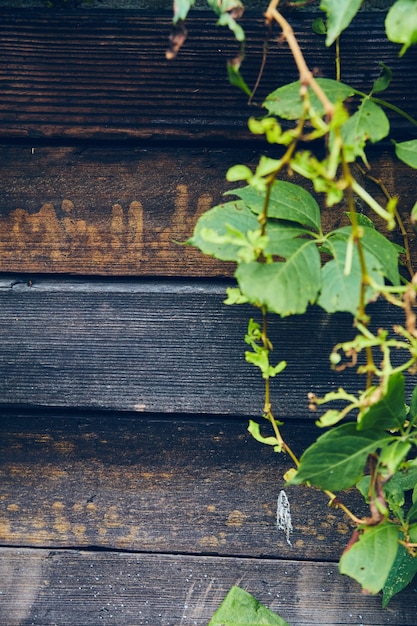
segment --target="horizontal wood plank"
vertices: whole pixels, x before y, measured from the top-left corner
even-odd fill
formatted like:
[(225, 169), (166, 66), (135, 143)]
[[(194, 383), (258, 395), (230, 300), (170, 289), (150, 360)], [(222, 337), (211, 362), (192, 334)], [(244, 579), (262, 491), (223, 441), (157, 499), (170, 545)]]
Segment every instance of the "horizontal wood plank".
[[(172, 146), (147, 148), (136, 146), (38, 146), (32, 149), (30, 144), (0, 145), (0, 267), (2, 271), (17, 272), (70, 273), (97, 275), (173, 276), (204, 277), (233, 275), (234, 264), (217, 262), (189, 246), (179, 245), (191, 236), (198, 217), (206, 210), (223, 200), (222, 193), (237, 186), (224, 180), (228, 168), (237, 163), (244, 163), (255, 169), (259, 158), (258, 150), (226, 147)], [(392, 151), (387, 149), (369, 154), (373, 176), (382, 180), (389, 191), (399, 197), (399, 211), (409, 234), (411, 254), (417, 267), (417, 248), (409, 214), (415, 201), (414, 184), (414, 170), (394, 160)], [(322, 207), (322, 228), (327, 232), (349, 221), (338, 209)], [(386, 201), (375, 184), (359, 175), (361, 182), (384, 205)], [(398, 232), (388, 234), (398, 243), (404, 243)], [(373, 213), (361, 204), (360, 210), (374, 219)], [(293, 175), (291, 181), (310, 185)]]
[[(154, 13), (107, 10), (79, 11), (22, 10), (1, 8), (1, 27), (2, 53), (0, 61), (0, 136), (38, 138), (174, 138), (212, 138), (247, 139), (246, 121), (249, 113), (245, 95), (228, 85), (225, 62), (237, 54), (237, 46), (230, 34), (215, 27), (215, 20), (206, 13), (196, 13), (188, 23), (189, 37), (178, 58), (172, 62), (164, 60), (172, 19), (170, 12)], [(404, 106), (404, 89), (413, 110), (417, 96), (416, 53), (414, 49), (399, 60), (397, 46), (386, 41), (384, 35), (383, 13), (364, 13), (341, 40), (342, 80), (368, 93), (379, 70), (378, 62), (382, 61), (393, 68), (394, 79), (385, 96), (395, 105)], [(302, 12), (290, 18), (310, 66), (323, 76), (334, 77), (334, 50), (324, 48), (323, 39), (312, 33), (311, 22), (316, 15)], [(264, 78), (256, 98), (258, 103), (274, 88), (298, 77), (287, 46), (273, 43), (270, 47)], [(261, 11), (248, 15), (243, 21), (248, 37), (244, 75), (250, 85), (254, 85), (261, 65), (265, 32)], [(395, 117), (397, 130), (405, 128), (401, 118)]]
[(205, 626), (231, 586), (236, 583), (253, 594), (262, 602), (283, 616), (291, 626), (348, 626), (357, 625), (376, 626), (415, 626), (416, 605), (416, 586), (394, 599), (387, 609), (382, 609), (380, 597), (361, 596), (356, 585), (349, 579), (338, 574), (336, 566), (326, 563), (308, 563), (301, 565), (292, 561), (217, 558), (213, 557), (200, 558), (168, 555), (110, 554), (99, 552), (4, 549), (0, 553), (2, 602), (0, 606), (0, 621), (11, 626), (22, 626), (28, 624), (35, 626), (96, 626), (101, 623), (111, 625)]
[[(15, 546), (120, 549), (135, 551), (283, 558), (306, 560), (336, 560), (348, 543), (352, 530), (350, 522), (342, 511), (327, 508), (327, 497), (319, 492), (300, 487), (285, 489), (291, 505), (293, 530), (290, 546), (283, 531), (276, 528), (276, 510), (278, 494), (284, 485), (283, 475), (292, 465), (290, 459), (253, 440), (247, 431), (247, 420), (201, 420), (127, 419), (112, 415), (93, 418), (79, 414), (75, 420), (58, 414), (42, 416), (8, 414), (3, 411), (0, 424), (1, 447), (0, 484), (0, 545)], [(298, 455), (320, 433), (313, 423), (288, 424), (282, 431)], [(342, 500), (359, 515), (368, 514), (356, 490), (342, 495)], [(267, 423), (262, 430), (269, 432)]]
[[(6, 276), (0, 284), (0, 330), (2, 337), (0, 357), (1, 403), (5, 405), (107, 408), (127, 411), (205, 414), (260, 415), (263, 405), (263, 387), (260, 374), (244, 360), (244, 336), (249, 318), (256, 312), (247, 306), (228, 307), (223, 304), (226, 284), (200, 281), (108, 281), (56, 280), (31, 277), (25, 281)], [(271, 317), (270, 334), (275, 347), (275, 360), (285, 359), (289, 365), (273, 384), (272, 400), (276, 406), (277, 418), (305, 417), (307, 413), (307, 393), (312, 391), (320, 395), (342, 384), (348, 389), (355, 389), (363, 383), (350, 367), (342, 374), (330, 371), (328, 356), (335, 343), (354, 336), (351, 315), (326, 316), (320, 309), (312, 308), (309, 315), (300, 319), (294, 316), (282, 320), (275, 316)], [(376, 327), (402, 322), (401, 313), (392, 318), (392, 308), (380, 302), (375, 308), (374, 322)], [(300, 381), (300, 362), (308, 364)]]

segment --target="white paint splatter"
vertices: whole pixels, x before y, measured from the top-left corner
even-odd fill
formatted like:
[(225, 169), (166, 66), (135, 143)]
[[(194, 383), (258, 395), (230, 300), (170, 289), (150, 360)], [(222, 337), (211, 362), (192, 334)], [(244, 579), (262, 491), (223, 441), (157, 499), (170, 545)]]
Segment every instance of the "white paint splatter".
[(284, 490), (281, 490), (278, 497), (277, 504), (277, 526), (279, 530), (283, 530), (285, 533), (287, 542), (291, 547), (290, 534), (292, 533), (293, 529), (290, 510), (290, 504), (287, 496)]

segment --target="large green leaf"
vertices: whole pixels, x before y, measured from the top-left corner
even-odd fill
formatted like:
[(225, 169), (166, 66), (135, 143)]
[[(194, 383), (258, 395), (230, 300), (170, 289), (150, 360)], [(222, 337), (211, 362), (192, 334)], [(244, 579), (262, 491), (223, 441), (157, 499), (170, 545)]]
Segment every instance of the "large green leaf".
[(398, 551), (393, 565), (383, 588), (383, 607), (387, 606), (392, 597), (398, 593), (408, 585), (412, 580), (417, 572), (417, 558), (410, 555), (406, 548), (401, 543), (398, 547)]
[[(362, 226), (363, 232), (363, 236), (361, 240), (364, 249), (370, 253), (379, 262), (383, 275), (394, 285), (400, 284), (400, 277), (398, 267), (398, 259), (399, 253), (398, 248), (385, 237), (375, 229), (364, 226)], [(333, 238), (346, 240), (352, 237), (352, 226), (343, 227), (334, 232)]]
[[(318, 303), (327, 313), (340, 312), (348, 312), (355, 316), (359, 310), (362, 275), (358, 252), (356, 246), (353, 246), (351, 266), (348, 274), (345, 273), (347, 248), (349, 240), (330, 239), (326, 248), (333, 255), (333, 260), (327, 262), (322, 269), (322, 288)], [(369, 253), (365, 252), (365, 259), (368, 273), (376, 282), (380, 283), (383, 273), (379, 261)], [(377, 294), (368, 286), (365, 293), (366, 304), (375, 299)]]
[(347, 153), (350, 161), (354, 161), (358, 155), (366, 162), (366, 158), (364, 149), (368, 140), (374, 143), (378, 142), (388, 135), (390, 128), (389, 120), (382, 108), (365, 97), (358, 109), (348, 120), (342, 127), (342, 134), (344, 145), (347, 149)]
[(193, 236), (189, 239), (187, 243), (198, 248), (204, 253), (221, 260), (230, 261), (239, 261), (239, 254), (240, 246), (229, 243), (218, 243), (209, 239), (205, 235), (208, 230), (213, 230), (219, 235), (226, 235), (230, 226), (244, 233), (258, 229), (259, 225), (257, 218), (247, 207), (243, 201), (235, 201), (216, 206), (203, 214), (199, 219), (196, 225)]
[(347, 28), (358, 11), (362, 3), (362, 0), (322, 0), (320, 6), (322, 10), (326, 11), (327, 15), (327, 30), (326, 45), (331, 46), (345, 28)]
[(397, 373), (390, 377), (387, 387), (387, 391), (379, 401), (372, 405), (359, 416), (358, 430), (363, 430), (371, 428), (386, 429), (397, 429), (403, 425), (406, 418), (405, 397), (405, 380), (403, 374)]
[[(300, 93), (301, 83), (297, 81), (278, 88), (268, 95), (263, 105), (271, 115), (275, 115), (288, 120), (297, 120), (302, 116), (304, 105)], [(333, 103), (343, 101), (355, 93), (353, 89), (347, 85), (336, 80), (324, 78), (317, 78), (317, 82), (324, 91), (329, 99)], [(313, 91), (309, 87), (309, 96), (311, 104), (318, 114), (323, 115), (325, 112), (322, 104)]]
[(399, 143), (395, 143), (395, 148), (396, 156), (402, 161), (411, 167), (417, 170), (417, 140), (409, 140), (404, 142)]
[(310, 483), (320, 488), (335, 491), (346, 489), (356, 484), (361, 477), (369, 454), (374, 452), (380, 447), (392, 440), (392, 436), (376, 430), (358, 431), (355, 423), (347, 423), (332, 429), (321, 436), (301, 456), (300, 465), (296, 474), (289, 482), (295, 484)]
[(397, 0), (389, 10), (385, 22), (385, 27), (387, 36), (392, 42), (403, 44), (400, 54), (401, 57), (411, 45), (417, 43), (417, 4), (416, 0)]
[(209, 626), (256, 626), (260, 625), (273, 626), (289, 626), (287, 622), (264, 606), (250, 594), (237, 586), (233, 586), (229, 591), (219, 608), (213, 616), (208, 625)]
[(309, 304), (315, 301), (321, 285), (320, 264), (320, 256), (315, 243), (310, 240), (297, 239), (280, 242), (280, 254), (287, 260), (283, 262), (265, 263), (254, 262), (241, 264), (238, 268), (235, 275), (241, 290), (251, 303), (261, 306), (266, 306), (269, 311), (277, 313), (283, 317), (293, 314), (300, 314), (305, 312)]
[[(268, 207), (268, 217), (291, 221), (310, 227), (317, 231), (320, 231), (321, 226), (319, 205), (315, 199), (307, 190), (300, 186), (290, 182), (278, 180), (273, 184), (270, 195)], [(250, 186), (245, 186), (226, 193), (236, 195), (246, 202), (247, 206), (253, 211), (258, 214), (262, 211), (264, 202), (265, 194)]]
[(366, 528), (360, 536), (359, 541), (353, 544), (342, 556), (339, 565), (339, 571), (358, 581), (366, 592), (376, 594), (384, 587), (396, 557), (398, 549), (398, 533), (397, 526), (387, 521), (376, 526)]

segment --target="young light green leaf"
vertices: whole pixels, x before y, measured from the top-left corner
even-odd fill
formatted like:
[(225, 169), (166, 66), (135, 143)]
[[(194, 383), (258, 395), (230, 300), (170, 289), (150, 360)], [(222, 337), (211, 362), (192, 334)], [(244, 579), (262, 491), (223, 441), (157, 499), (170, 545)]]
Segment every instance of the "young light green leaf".
[(395, 148), (396, 156), (402, 161), (411, 167), (417, 170), (417, 140), (409, 140), (404, 142), (398, 143), (395, 142)]
[(224, 304), (230, 305), (241, 304), (246, 304), (248, 301), (246, 297), (242, 294), (239, 288), (227, 288), (226, 291), (227, 297), (224, 301)]
[(310, 303), (314, 303), (321, 285), (320, 266), (320, 256), (315, 244), (312, 240), (296, 239), (281, 242), (281, 255), (286, 258), (286, 262), (262, 263), (254, 262), (240, 265), (237, 270), (235, 276), (238, 281), (240, 288), (250, 302), (259, 306), (266, 306), (269, 311), (277, 313), (283, 317), (293, 314), (304, 313)]
[(333, 44), (337, 37), (341, 34), (343, 30), (347, 28), (358, 11), (362, 3), (362, 0), (322, 0), (320, 6), (322, 10), (326, 11), (327, 15), (327, 30), (326, 45), (329, 46)]
[(397, 0), (390, 9), (387, 14), (385, 21), (385, 26), (387, 37), (395, 43), (403, 44), (399, 56), (403, 55), (411, 45), (417, 43), (417, 4), (415, 0)]
[[(348, 240), (329, 239), (326, 249), (332, 254), (333, 259), (325, 264), (322, 269), (322, 289), (317, 303), (328, 313), (341, 312), (348, 312), (356, 316), (359, 310), (361, 291), (362, 274), (358, 252), (355, 245), (352, 251), (352, 257), (349, 272), (346, 274), (346, 259)], [(383, 272), (379, 261), (368, 252), (364, 252), (368, 273), (378, 284), (383, 281)], [(365, 293), (365, 303), (373, 301), (378, 295), (372, 288), (367, 287)]]
[(254, 439), (262, 444), (274, 446), (278, 445), (279, 443), (276, 437), (271, 436), (265, 437), (261, 435), (260, 430), (260, 425), (252, 420), (249, 420), (249, 424), (247, 429)]
[[(320, 209), (316, 200), (307, 190), (300, 186), (290, 182), (278, 180), (273, 184), (270, 195), (268, 206), (268, 217), (278, 219), (285, 220), (313, 228), (315, 231), (319, 232), (321, 228)], [(265, 194), (249, 186), (226, 192), (226, 194), (236, 195), (243, 200), (252, 211), (257, 214), (262, 212), (265, 199)]]
[(173, 3), (174, 14), (173, 15), (173, 23), (176, 24), (180, 20), (185, 20), (187, 16), (189, 11), (195, 4), (195, 0), (174, 0)]
[(388, 135), (390, 128), (389, 120), (382, 108), (367, 98), (364, 98), (361, 103), (358, 109), (348, 120), (342, 127), (341, 131), (348, 161), (355, 161), (357, 156), (361, 157), (366, 164), (367, 160), (364, 151), (365, 146), (368, 140), (372, 143), (376, 143)]
[(243, 180), (247, 181), (252, 178), (253, 174), (249, 167), (241, 164), (237, 164), (229, 168), (227, 172), (226, 177), (227, 181), (232, 182)]
[[(285, 85), (277, 89), (268, 95), (263, 104), (271, 115), (276, 115), (284, 119), (291, 120), (297, 120), (302, 116), (304, 107), (303, 99), (300, 94), (301, 83), (298, 81)], [(332, 103), (341, 102), (355, 93), (353, 89), (347, 85), (336, 80), (324, 78), (317, 78), (317, 82), (324, 91), (329, 99)], [(309, 87), (309, 94), (310, 102), (317, 114), (324, 115), (325, 112), (322, 104), (313, 91)]]
[(394, 564), (398, 549), (398, 531), (396, 526), (387, 521), (376, 526), (366, 528), (360, 536), (359, 541), (353, 544), (342, 556), (339, 565), (339, 573), (347, 575), (359, 582), (365, 591), (372, 594), (378, 593), (384, 586), (388, 578), (390, 571)]
[(264, 348), (257, 348), (254, 352), (246, 351), (245, 354), (245, 360), (259, 368), (261, 372), (264, 379), (268, 379), (274, 377), (285, 369), (286, 365), (286, 361), (282, 361), (275, 366), (270, 365), (269, 356), (269, 351)]
[(243, 233), (250, 231), (254, 231), (260, 227), (256, 217), (246, 206), (244, 202), (238, 201), (215, 206), (200, 217), (196, 225), (193, 236), (189, 239), (187, 243), (198, 248), (204, 253), (221, 260), (238, 262), (241, 246), (229, 243), (215, 243), (206, 239), (203, 234), (209, 230), (215, 231), (220, 237), (226, 235), (230, 226)]
[(260, 625), (267, 626), (290, 626), (285, 620), (268, 609), (251, 595), (237, 586), (233, 586), (229, 591), (219, 608), (213, 616), (208, 625), (209, 626), (256, 626)]
[(383, 599), (382, 606), (385, 608), (389, 603), (393, 596), (400, 592), (403, 589), (411, 582), (417, 572), (417, 558), (412, 556), (403, 545), (399, 544), (397, 554), (394, 562), (383, 588)]
[(355, 423), (347, 423), (332, 429), (319, 437), (302, 455), (297, 473), (289, 484), (296, 484), (309, 483), (321, 488), (336, 491), (350, 488), (358, 482), (362, 475), (368, 456), (382, 446), (392, 440), (392, 436), (374, 430), (358, 431)]

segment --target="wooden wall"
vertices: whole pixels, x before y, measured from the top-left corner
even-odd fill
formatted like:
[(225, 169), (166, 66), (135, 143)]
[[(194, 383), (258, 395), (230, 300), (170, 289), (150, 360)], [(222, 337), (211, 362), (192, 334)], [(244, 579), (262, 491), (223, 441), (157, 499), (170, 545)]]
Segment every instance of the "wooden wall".
[[(179, 57), (170, 63), (164, 60), (171, 20), (168, 12), (101, 10), (0, 9), (0, 416), (0, 625), (119, 625), (204, 626), (232, 584), (240, 584), (295, 626), (358, 624), (416, 626), (416, 585), (381, 609), (381, 598), (362, 596), (356, 584), (337, 573), (337, 562), (352, 529), (342, 513), (325, 507), (325, 497), (308, 489), (288, 489), (294, 528), (291, 547), (276, 526), (276, 502), (289, 461), (252, 440), (246, 430), (248, 417), (259, 418), (262, 408), (262, 384), (243, 358), (247, 307), (228, 308), (223, 305), (225, 287), (232, 283), (233, 267), (205, 258), (189, 247), (178, 245), (189, 237), (199, 214), (222, 198), (226, 168), (237, 162), (255, 164), (263, 143), (250, 138), (245, 126), (248, 115), (260, 112), (227, 83), (225, 64), (237, 46), (204, 12), (196, 12), (189, 24), (189, 38)], [(306, 401), (308, 391), (321, 393), (340, 380), (328, 368), (328, 353), (342, 331), (353, 333), (348, 315), (330, 319), (315, 309), (307, 319), (272, 320), (272, 335), (278, 355), (290, 364), (272, 391), (278, 416), (286, 421), (285, 435), (298, 453), (317, 435)], [(377, 57), (395, 70), (387, 98), (401, 106), (405, 87), (415, 104), (417, 94), (417, 58), (414, 50), (399, 61), (396, 47), (384, 43), (382, 14), (371, 14), (342, 39), (343, 80), (361, 89), (368, 90), (379, 69), (369, 60)], [(413, 171), (393, 163), (390, 144), (373, 154), (374, 174), (382, 177), (389, 189), (401, 189), (400, 210), (409, 231), (414, 261), (417, 249), (408, 216), (415, 199)], [(310, 65), (326, 76), (333, 77), (333, 55), (312, 32), (310, 13), (292, 19)], [(298, 77), (285, 45), (271, 44), (268, 60), (269, 75), (262, 81), (256, 102), (273, 87)], [(256, 12), (246, 17), (248, 56), (244, 71), (250, 85), (257, 79), (265, 28)], [(396, 138), (402, 138), (405, 126), (400, 118), (391, 117)], [(387, 322), (387, 308), (377, 304), (376, 321)], [(337, 223), (336, 211), (327, 210), (324, 218), (328, 225)], [(300, 362), (310, 363), (300, 387)], [(357, 499), (354, 491), (345, 496), (353, 506)]]

